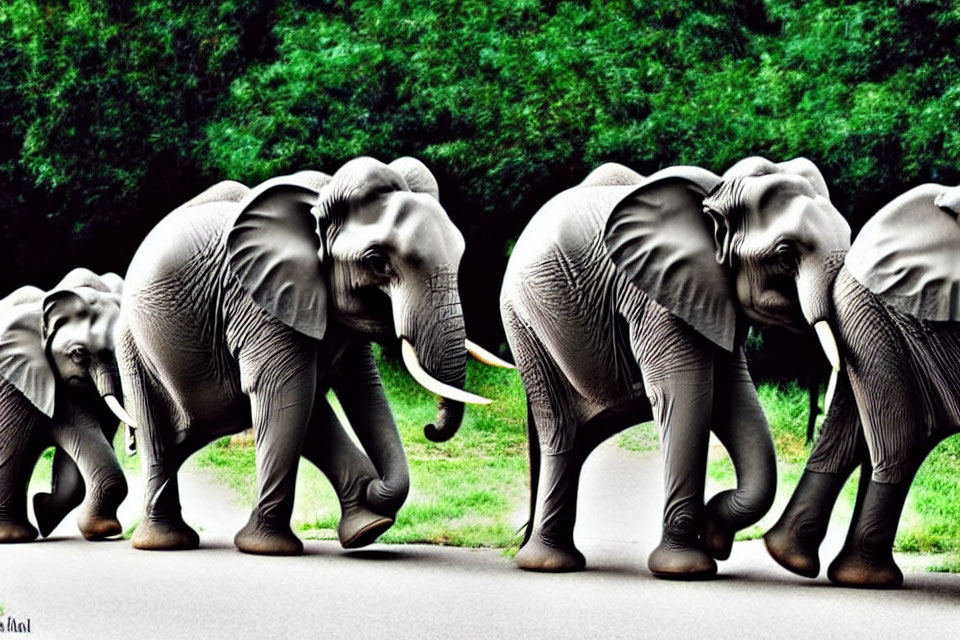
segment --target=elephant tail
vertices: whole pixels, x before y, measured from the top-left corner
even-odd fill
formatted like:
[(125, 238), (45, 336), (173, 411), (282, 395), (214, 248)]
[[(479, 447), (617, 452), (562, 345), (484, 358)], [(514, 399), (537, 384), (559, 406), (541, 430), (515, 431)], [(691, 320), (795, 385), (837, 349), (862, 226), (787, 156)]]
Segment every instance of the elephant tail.
[(529, 519), (525, 525), (525, 532), (521, 547), (527, 544), (533, 533), (540, 469), (540, 443), (529, 398), (527, 398), (527, 425), (530, 492)]

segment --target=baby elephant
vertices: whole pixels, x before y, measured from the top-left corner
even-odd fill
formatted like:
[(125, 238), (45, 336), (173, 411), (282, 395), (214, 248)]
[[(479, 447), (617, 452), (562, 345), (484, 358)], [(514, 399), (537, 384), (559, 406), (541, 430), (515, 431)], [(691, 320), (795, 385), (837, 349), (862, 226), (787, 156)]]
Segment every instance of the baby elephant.
[(114, 348), (113, 329), (119, 314), (122, 280), (115, 274), (97, 275), (83, 268), (70, 272), (52, 291), (46, 293), (35, 287), (22, 287), (0, 301), (0, 492), (0, 543), (27, 542), (37, 537), (37, 530), (28, 522), (26, 504), (27, 485), (39, 455), (47, 446), (57, 445), (53, 466), (52, 494), (42, 493), (35, 495), (34, 507), (41, 535), (48, 535), (68, 512), (83, 502), (86, 488), (86, 502), (77, 522), (85, 539), (100, 539), (122, 533), (115, 511), (127, 493), (126, 483), (111, 445), (118, 418), (130, 424), (117, 399), (121, 394)]
[(831, 510), (843, 484), (856, 466), (862, 465), (857, 501), (845, 546), (827, 570), (830, 581), (847, 586), (896, 588), (904, 578), (891, 553), (902, 507), (915, 472), (930, 450), (944, 438), (960, 430), (960, 188), (928, 184), (912, 189), (886, 205), (864, 227), (845, 258), (832, 266), (835, 276), (823, 293), (833, 303), (830, 324), (837, 329), (838, 342), (827, 351), (834, 366), (836, 397), (829, 408), (823, 430), (799, 484), (782, 518), (764, 538), (769, 552), (784, 567), (803, 576), (814, 577), (819, 573), (818, 549), (825, 535)]

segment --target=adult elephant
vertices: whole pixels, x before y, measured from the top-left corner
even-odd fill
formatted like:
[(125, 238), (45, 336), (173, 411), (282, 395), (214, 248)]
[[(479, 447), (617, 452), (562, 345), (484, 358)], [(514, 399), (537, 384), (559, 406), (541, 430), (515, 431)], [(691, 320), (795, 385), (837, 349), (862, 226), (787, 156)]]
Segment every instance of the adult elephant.
[(832, 357), (837, 392), (826, 417), (823, 429), (795, 493), (778, 523), (764, 537), (769, 552), (782, 566), (803, 576), (816, 577), (820, 567), (818, 554), (837, 495), (853, 469), (861, 465), (860, 485), (846, 543), (828, 570), (828, 578), (836, 584), (866, 587), (900, 587), (903, 577), (891, 552), (904, 501), (917, 468), (935, 445), (960, 428), (960, 188), (928, 183), (910, 190), (883, 207), (863, 228), (843, 262), (834, 262), (824, 297), (832, 302), (831, 324), (837, 329), (838, 347)]
[[(539, 571), (567, 571), (583, 569), (586, 561), (572, 541), (581, 464), (596, 445), (620, 429), (653, 418), (659, 424), (664, 461), (665, 499), (662, 541), (647, 560), (651, 572), (662, 577), (701, 578), (716, 573), (716, 559), (728, 558), (735, 532), (759, 519), (771, 505), (775, 488), (775, 458), (769, 430), (747, 370), (741, 346), (749, 320), (791, 326), (798, 331), (827, 317), (826, 300), (813, 296), (826, 276), (822, 266), (830, 255), (849, 248), (850, 227), (830, 203), (825, 182), (813, 163), (801, 158), (776, 165), (759, 157), (735, 164), (722, 178), (697, 167), (672, 167), (644, 178), (624, 167), (604, 165), (581, 184), (554, 197), (533, 218), (520, 237), (509, 261), (501, 294), (501, 311), (508, 338), (527, 393), (531, 464), (531, 523), (516, 559), (520, 568)], [(729, 451), (737, 471), (738, 489), (717, 494), (704, 508), (704, 487), (708, 442), (711, 428)]]
[(130, 422), (119, 403), (120, 388), (114, 349), (113, 330), (118, 316), (122, 283), (118, 275), (110, 273), (99, 276), (83, 268), (70, 272), (52, 291), (45, 292), (35, 287), (22, 287), (0, 301), (0, 498), (0, 543), (26, 542), (36, 538), (38, 531), (28, 522), (26, 504), (27, 486), (39, 455), (47, 446), (57, 446), (53, 463), (52, 492), (34, 495), (34, 509), (41, 535), (47, 536), (75, 506), (85, 503), (77, 521), (83, 537), (93, 540), (112, 536), (123, 532), (115, 512), (127, 493), (126, 483), (111, 445), (119, 420)]
[[(387, 165), (368, 157), (349, 161), (331, 177), (313, 171), (272, 179), (250, 190), (237, 182), (220, 183), (168, 215), (152, 230), (134, 256), (127, 275), (120, 338), (121, 371), (130, 409), (140, 424), (147, 473), (143, 517), (131, 541), (139, 549), (182, 549), (198, 547), (198, 535), (181, 518), (177, 481), (177, 469), (190, 454), (219, 436), (254, 428), (259, 498), (247, 525), (234, 537), (237, 548), (248, 553), (298, 554), (303, 545), (290, 529), (297, 461), (301, 453), (328, 475), (340, 499), (343, 515), (337, 532), (344, 548), (366, 545), (388, 528), (408, 493), (409, 479), (405, 456), (372, 356), (370, 341), (400, 344), (405, 364), (419, 383), (442, 395), (437, 422), (424, 430), (435, 442), (451, 438), (461, 423), (464, 402), (487, 402), (462, 390), (467, 350), (456, 275), (465, 241), (439, 203), (436, 180), (420, 162), (406, 157)], [(324, 397), (332, 387), (367, 454), (353, 444)]]

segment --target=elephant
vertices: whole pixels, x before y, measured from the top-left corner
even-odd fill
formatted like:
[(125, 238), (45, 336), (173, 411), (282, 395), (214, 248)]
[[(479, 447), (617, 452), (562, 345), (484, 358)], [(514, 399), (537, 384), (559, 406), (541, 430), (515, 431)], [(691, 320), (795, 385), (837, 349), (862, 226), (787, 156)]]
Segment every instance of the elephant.
[[(536, 571), (575, 571), (585, 567), (585, 558), (573, 542), (579, 474), (586, 457), (601, 441), (629, 426), (655, 418), (660, 430), (666, 491), (661, 542), (648, 558), (648, 568), (658, 577), (699, 579), (716, 574), (716, 560), (729, 557), (735, 532), (757, 521), (771, 507), (777, 474), (771, 435), (746, 366), (742, 346), (750, 321), (787, 326), (798, 332), (826, 317), (826, 306), (808, 294), (824, 276), (821, 267), (826, 257), (849, 248), (850, 227), (830, 202), (826, 183), (813, 163), (801, 157), (778, 165), (762, 158), (747, 158), (719, 177), (702, 167), (672, 166), (646, 177), (615, 163), (596, 168), (582, 183), (555, 196), (536, 213), (518, 239), (507, 266), (500, 297), (501, 317), (527, 396), (531, 478), (530, 522), (516, 560), (519, 568)], [(738, 489), (722, 492), (703, 505), (709, 435), (712, 429), (729, 452), (737, 471)]]
[(880, 209), (864, 226), (843, 260), (832, 265), (833, 276), (823, 294), (831, 303), (830, 323), (836, 330), (837, 344), (828, 349), (835, 389), (820, 435), (785, 512), (764, 538), (768, 551), (779, 564), (801, 576), (816, 577), (820, 569), (818, 550), (825, 536), (832, 508), (843, 485), (857, 465), (862, 470), (852, 519), (844, 546), (828, 568), (828, 579), (842, 586), (898, 588), (904, 578), (891, 553), (904, 501), (917, 468), (937, 443), (960, 429), (960, 188), (927, 183), (904, 193)]
[[(342, 515), (337, 534), (344, 548), (364, 547), (388, 529), (408, 493), (409, 477), (404, 449), (382, 388), (370, 342), (399, 347), (407, 369), (420, 384), (441, 396), (436, 422), (425, 426), (425, 437), (438, 442), (452, 437), (462, 422), (465, 404), (490, 402), (463, 390), (467, 351), (493, 362), (497, 359), (466, 339), (456, 277), (465, 241), (440, 204), (438, 183), (421, 161), (403, 157), (389, 164), (365, 156), (345, 163), (332, 177), (315, 170), (274, 178), (252, 188), (230, 181), (214, 186), (169, 214), (154, 227), (136, 252), (127, 272), (119, 331), (119, 359), (127, 406), (140, 426), (146, 485), (143, 516), (131, 540), (135, 549), (196, 549), (200, 538), (181, 516), (177, 479), (178, 468), (189, 455), (219, 436), (254, 429), (258, 499), (247, 524), (234, 536), (235, 547), (246, 553), (278, 555), (302, 554), (303, 545), (290, 529), (297, 465), (301, 453), (327, 475), (340, 499)], [(325, 398), (332, 388), (364, 450), (354, 445)]]
[(53, 462), (52, 492), (34, 495), (34, 510), (40, 534), (46, 538), (71, 510), (84, 503), (77, 522), (83, 537), (95, 541), (123, 533), (115, 511), (127, 494), (126, 482), (111, 443), (120, 421), (133, 424), (117, 400), (121, 396), (113, 330), (118, 318), (122, 280), (113, 272), (99, 276), (85, 269), (74, 269), (49, 293), (32, 286), (21, 287), (0, 301), (0, 444), (0, 543), (28, 542), (36, 538), (39, 531), (28, 521), (26, 503), (28, 484), (39, 454), (50, 445), (56, 446)]

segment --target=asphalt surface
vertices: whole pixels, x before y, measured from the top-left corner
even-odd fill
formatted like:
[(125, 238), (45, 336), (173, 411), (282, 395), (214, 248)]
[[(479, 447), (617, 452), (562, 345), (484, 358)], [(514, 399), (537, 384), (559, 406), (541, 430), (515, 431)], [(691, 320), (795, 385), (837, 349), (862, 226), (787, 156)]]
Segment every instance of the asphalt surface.
[[(824, 576), (811, 581), (782, 571), (767, 555), (760, 541), (738, 542), (714, 581), (691, 583), (657, 580), (646, 570), (646, 557), (657, 543), (661, 496), (660, 467), (657, 454), (634, 454), (604, 445), (584, 469), (576, 540), (587, 558), (588, 570), (577, 574), (551, 575), (522, 572), (498, 551), (376, 544), (361, 551), (345, 552), (336, 543), (307, 541), (303, 557), (275, 558), (245, 555), (235, 550), (231, 539), (248, 515), (227, 492), (194, 473), (181, 479), (185, 518), (200, 529), (202, 549), (185, 552), (142, 552), (123, 541), (91, 543), (81, 540), (71, 517), (47, 541), (0, 547), (0, 622), (9, 630), (9, 619), (30, 623), (31, 634), (0, 634), (12, 638), (462, 638), (960, 638), (960, 576), (908, 570), (903, 590), (886, 592), (833, 588)], [(825, 567), (842, 541), (842, 526), (829, 537), (821, 555)], [(121, 514), (127, 523), (138, 510), (139, 493), (133, 493)]]

